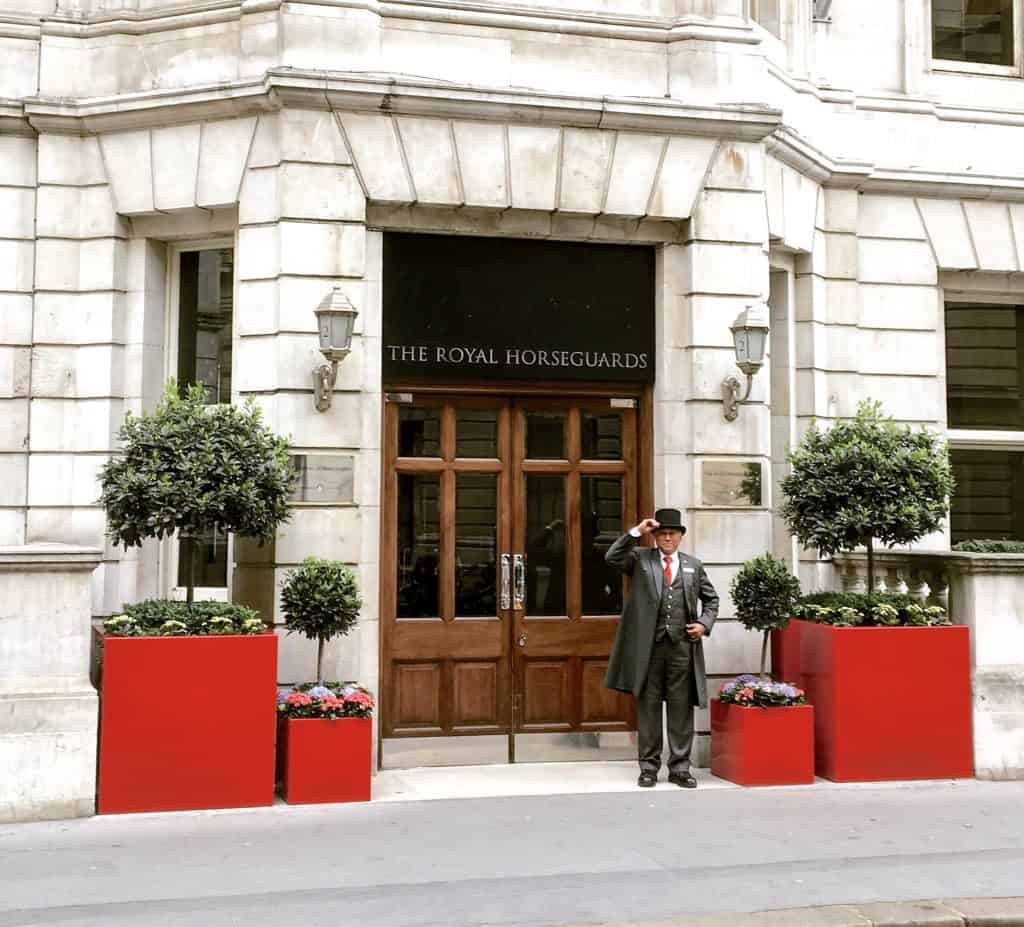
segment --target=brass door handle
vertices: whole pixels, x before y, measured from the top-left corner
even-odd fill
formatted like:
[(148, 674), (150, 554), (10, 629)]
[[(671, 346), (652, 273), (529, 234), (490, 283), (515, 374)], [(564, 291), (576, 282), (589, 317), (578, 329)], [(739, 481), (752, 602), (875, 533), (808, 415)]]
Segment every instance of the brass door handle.
[(518, 638), (517, 642), (520, 647), (524, 647), (527, 642), (527, 636), (524, 632)]
[(510, 555), (506, 553), (500, 556), (501, 565), (500, 608), (506, 610), (511, 607), (511, 593), (510, 589), (511, 581), (511, 566), (510, 568), (511, 559)]
[(522, 554), (513, 554), (513, 587), (514, 609), (521, 610), (525, 608), (526, 582), (526, 556)]

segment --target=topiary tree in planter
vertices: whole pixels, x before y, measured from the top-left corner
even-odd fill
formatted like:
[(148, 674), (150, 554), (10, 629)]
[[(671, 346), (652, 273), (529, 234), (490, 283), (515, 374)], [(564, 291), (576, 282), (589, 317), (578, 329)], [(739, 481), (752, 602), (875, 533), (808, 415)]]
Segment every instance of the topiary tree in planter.
[(814, 424), (788, 458), (792, 470), (780, 485), (785, 499), (780, 511), (792, 532), (804, 546), (813, 547), (826, 556), (864, 546), (867, 552), (869, 594), (875, 591), (874, 546), (876, 539), (889, 547), (911, 543), (942, 526), (954, 485), (947, 443), (924, 429), (915, 431), (883, 414), (880, 402), (863, 401), (853, 419), (836, 422), (828, 431), (821, 431)]
[(126, 547), (141, 546), (145, 539), (179, 535), (187, 558), (187, 604), (194, 601), (194, 542), (212, 527), (265, 541), (273, 540), (277, 526), (289, 518), (289, 498), (297, 476), (288, 456), (288, 443), (264, 426), (259, 409), (251, 399), (242, 407), (206, 404), (204, 389), (193, 385), (181, 396), (173, 380), (169, 382), (154, 412), (137, 416), (128, 413), (118, 435), (123, 450), (100, 470), (101, 502), (107, 512), (109, 537)]
[(737, 619), (749, 630), (759, 630), (763, 633), (760, 667), (760, 676), (765, 678), (768, 642), (771, 629), (784, 629), (789, 622), (801, 594), (799, 582), (783, 561), (775, 558), (768, 552), (744, 563), (732, 582), (730, 590), (735, 607)]
[(317, 681), (320, 686), (324, 684), (323, 663), (324, 648), (328, 640), (348, 634), (356, 624), (362, 604), (354, 572), (343, 563), (307, 557), (301, 565), (287, 574), (282, 588), (281, 599), (286, 629), (317, 641)]

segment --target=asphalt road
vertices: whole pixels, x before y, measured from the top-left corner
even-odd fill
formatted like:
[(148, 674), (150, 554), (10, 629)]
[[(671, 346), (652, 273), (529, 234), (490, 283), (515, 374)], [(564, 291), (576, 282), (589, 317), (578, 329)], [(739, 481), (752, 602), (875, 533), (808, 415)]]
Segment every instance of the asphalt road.
[(0, 827), (0, 927), (55, 924), (65, 927), (142, 927), (302, 925), (306, 927), (465, 927), (491, 924), (535, 927), (713, 912), (921, 898), (1024, 895), (1024, 783), (959, 782), (837, 788), (669, 791), (373, 804), (110, 817)]

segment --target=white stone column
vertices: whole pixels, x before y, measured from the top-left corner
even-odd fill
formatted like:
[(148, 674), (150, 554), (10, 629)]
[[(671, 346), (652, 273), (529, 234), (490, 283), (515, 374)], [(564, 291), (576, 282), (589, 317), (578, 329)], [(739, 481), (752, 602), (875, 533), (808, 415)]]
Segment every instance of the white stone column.
[(89, 681), (91, 622), (90, 576), (102, 558), (101, 550), (55, 544), (37, 544), (18, 547), (0, 547), (0, 771), (0, 822), (87, 816), (94, 813), (98, 712), (98, 696)]
[(27, 451), (29, 408), (30, 356), (32, 339), (33, 279), (35, 245), (36, 163), (36, 143), (34, 137), (0, 136), (0, 544), (20, 544), (24, 542), (28, 468)]
[(950, 571), (950, 613), (954, 621), (968, 625), (971, 635), (971, 670), (972, 674), (975, 775), (984, 779), (1024, 779), (1024, 603), (1024, 557), (1010, 554), (994, 555), (961, 553), (952, 555), (947, 561)]
[[(58, 542), (103, 548), (105, 544), (105, 512), (96, 504), (99, 493), (98, 471), (110, 457), (124, 412), (124, 339), (126, 240), (126, 221), (117, 214), (97, 138), (46, 134), (39, 137), (38, 181), (39, 187), (36, 216), (35, 298), (31, 369), (31, 427), (29, 443), (27, 542)], [(117, 554), (114, 550), (95, 575), (93, 609), (98, 615), (117, 607), (132, 594), (120, 595), (116, 571)]]
[[(329, 112), (284, 109), (276, 117), (262, 117), (240, 196), (237, 266), (238, 286), (237, 399), (256, 396), (273, 428), (290, 438), (294, 452), (314, 458), (325, 455), (352, 459), (352, 498), (295, 503), (291, 520), (280, 528), (273, 548), (242, 544), (236, 551), (236, 597), (273, 614), (275, 623), (283, 621), (276, 597), (286, 572), (310, 555), (346, 562), (357, 570), (364, 604), (359, 624), (349, 636), (328, 646), (325, 671), (329, 678), (358, 679), (376, 691), (378, 674), (377, 595), (378, 582), (380, 430), (380, 235), (366, 233), (364, 192), (333, 114)], [(330, 409), (319, 413), (314, 406), (311, 371), (325, 361), (318, 348), (314, 310), (334, 285), (340, 287), (358, 311), (351, 354), (341, 363)], [(279, 679), (296, 682), (311, 679), (315, 670), (315, 645), (295, 635), (281, 636)]]

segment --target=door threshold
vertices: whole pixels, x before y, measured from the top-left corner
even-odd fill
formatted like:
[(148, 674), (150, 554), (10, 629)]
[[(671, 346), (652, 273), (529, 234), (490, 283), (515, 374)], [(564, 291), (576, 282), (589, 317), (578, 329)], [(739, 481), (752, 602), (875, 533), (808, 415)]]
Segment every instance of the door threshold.
[[(667, 773), (663, 769), (655, 789), (639, 789), (636, 784), (638, 769), (635, 759), (626, 761), (527, 763), (496, 765), (381, 770), (373, 779), (372, 802), (393, 802), (535, 796), (616, 793), (622, 792), (643, 793), (671, 791), (677, 793), (684, 791), (667, 782)], [(701, 789), (738, 789), (742, 787), (713, 776), (708, 769), (692, 769)]]
[[(433, 767), (500, 765), (509, 765), (509, 736), (504, 734), (437, 737), (385, 738), (381, 745), (381, 769), (388, 770)], [(635, 732), (607, 732), (518, 733), (514, 738), (514, 763), (570, 763), (627, 760), (635, 758), (637, 751)]]

